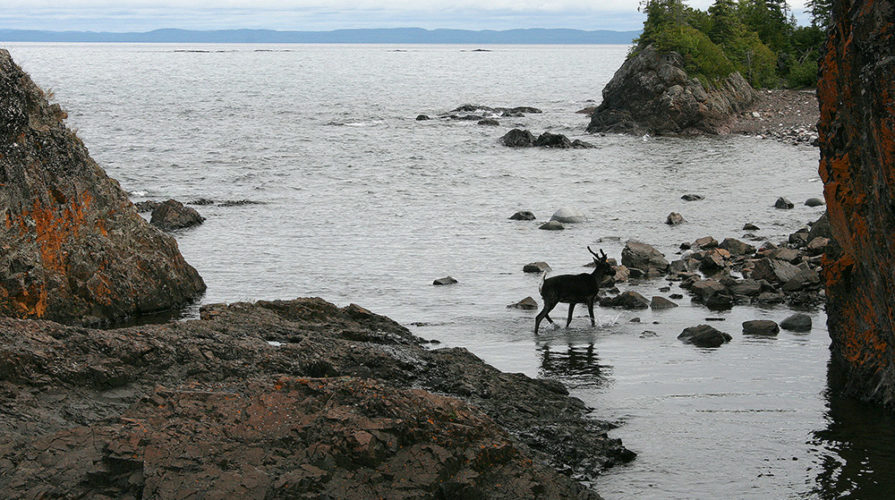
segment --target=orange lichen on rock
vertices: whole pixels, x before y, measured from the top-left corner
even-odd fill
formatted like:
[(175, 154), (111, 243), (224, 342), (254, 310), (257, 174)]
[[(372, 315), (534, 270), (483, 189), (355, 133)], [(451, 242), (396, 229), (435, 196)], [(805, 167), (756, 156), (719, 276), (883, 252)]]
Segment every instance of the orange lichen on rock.
[(828, 300), (827, 309), (833, 361), (845, 374), (845, 390), (864, 399), (895, 407), (895, 311), (890, 296), (895, 287), (895, 134), (895, 25), (890, 20), (895, 8), (894, 0), (833, 1), (835, 24), (826, 43), (821, 61), (821, 79), (817, 85), (821, 110), (819, 127), (821, 158), (819, 170), (824, 184), (830, 224), (838, 248), (824, 258), (824, 275)]

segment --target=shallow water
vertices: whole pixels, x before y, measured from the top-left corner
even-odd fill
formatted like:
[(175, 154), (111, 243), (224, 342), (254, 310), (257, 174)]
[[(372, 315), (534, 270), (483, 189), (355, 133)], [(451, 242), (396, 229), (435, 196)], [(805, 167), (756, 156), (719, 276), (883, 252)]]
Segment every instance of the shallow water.
[[(827, 383), (828, 339), (823, 311), (811, 311), (815, 329), (806, 334), (782, 332), (774, 339), (742, 336), (741, 321), (764, 318), (780, 321), (792, 312), (784, 307), (740, 307), (718, 315), (683, 298), (679, 308), (659, 312), (598, 309), (598, 326), (590, 329), (585, 308), (579, 306), (570, 330), (546, 328), (538, 338), (532, 334), (534, 313), (506, 309), (506, 305), (537, 293), (538, 276), (521, 273), (524, 263), (545, 259), (557, 273), (583, 273), (588, 244), (618, 258), (625, 239), (640, 238), (673, 257), (679, 243), (707, 235), (741, 237), (744, 222), (757, 223), (760, 234), (776, 242), (822, 213), (800, 202), (821, 194), (816, 149), (745, 137), (683, 139), (585, 135), (586, 118), (574, 111), (600, 100), (600, 91), (626, 55), (626, 46), (500, 46), (489, 52), (469, 52), (476, 47), (423, 46), (7, 44), (15, 59), (69, 111), (69, 120), (97, 161), (138, 199), (252, 200), (259, 204), (197, 207), (207, 220), (201, 227), (176, 234), (185, 258), (199, 270), (209, 287), (203, 303), (317, 295), (342, 305), (355, 302), (411, 326), (416, 334), (468, 349), (502, 370), (561, 379), (602, 418), (620, 424), (613, 433), (639, 455), (632, 464), (608, 471), (595, 486), (607, 498), (741, 498), (864, 497), (893, 487), (892, 426), (884, 415), (831, 395)], [(415, 121), (419, 113), (435, 116), (464, 103), (540, 107), (545, 113), (501, 120), (499, 128), (447, 120)], [(593, 150), (510, 150), (496, 140), (514, 126), (557, 132), (597, 144)], [(683, 328), (705, 322), (705, 317), (724, 318), (712, 324), (735, 337), (720, 349), (697, 349), (675, 339)], [(538, 224), (564, 205), (586, 212), (589, 220), (560, 232), (539, 231)], [(648, 296), (662, 294), (663, 280), (626, 285)], [(506, 218), (520, 208), (534, 211), (540, 221), (514, 222)], [(669, 211), (681, 212), (688, 222), (673, 228), (663, 223)], [(431, 280), (448, 274), (460, 280), (456, 286), (434, 287)], [(779, 195), (797, 203), (792, 211), (771, 208)], [(691, 192), (706, 195), (704, 201), (684, 203), (679, 196)], [(553, 316), (564, 318), (564, 305)]]

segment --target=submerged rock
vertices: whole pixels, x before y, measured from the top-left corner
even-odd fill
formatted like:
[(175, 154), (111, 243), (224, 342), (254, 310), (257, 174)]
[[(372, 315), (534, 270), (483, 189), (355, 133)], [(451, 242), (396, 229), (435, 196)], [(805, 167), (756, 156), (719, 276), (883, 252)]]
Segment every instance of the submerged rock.
[(534, 310), (538, 309), (538, 304), (535, 299), (529, 296), (516, 303), (508, 305), (507, 308), (512, 308), (526, 310)]
[(742, 323), (743, 331), (744, 334), (755, 335), (761, 335), (770, 336), (777, 335), (780, 329), (776, 322), (769, 320), (751, 320)]
[(786, 318), (780, 323), (780, 327), (786, 330), (801, 332), (806, 332), (812, 329), (812, 318), (806, 314), (801, 313), (797, 313)]
[(671, 212), (666, 219), (666, 224), (674, 226), (686, 222), (683, 216), (679, 213), (675, 212)]
[(557, 221), (563, 223), (578, 223), (585, 222), (587, 218), (584, 213), (574, 208), (564, 207), (557, 210), (551, 217), (551, 221)]
[(626, 309), (645, 309), (650, 307), (650, 300), (637, 292), (628, 290), (613, 298), (605, 298), (600, 301), (600, 306), (614, 307), (618, 307)]
[(814, 207), (826, 205), (824, 201), (818, 198), (810, 198), (805, 201), (805, 205), (809, 207)]
[(512, 129), (503, 136), (500, 140), (502, 144), (508, 147), (530, 147), (534, 146), (535, 138), (529, 130)]
[(537, 273), (548, 272), (552, 270), (550, 266), (546, 262), (540, 261), (529, 263), (523, 266), (523, 272), (528, 273)]
[(780, 197), (775, 201), (774, 207), (778, 209), (790, 209), (794, 208), (794, 204), (785, 197)]
[(534, 220), (536, 219), (535, 215), (530, 211), (518, 211), (508, 218), (511, 220), (524, 220), (522, 221)]
[(681, 196), (681, 199), (685, 201), (696, 201), (703, 200), (704, 196), (697, 194), (685, 194)]
[(168, 231), (187, 228), (202, 224), (205, 219), (195, 209), (185, 206), (181, 203), (173, 199), (169, 199), (159, 205), (153, 210), (150, 223), (155, 226), (163, 230)]
[(124, 190), (94, 162), (82, 141), (64, 125), (65, 112), (56, 104), (48, 104), (45, 94), (12, 60), (7, 51), (0, 50), (0, 186), (0, 213), (6, 224), (0, 225), (0, 315), (22, 318), (42, 318), (67, 323), (108, 323), (145, 313), (155, 312), (183, 306), (205, 290), (205, 285), (195, 269), (185, 262), (174, 239), (153, 227), (140, 216)]
[(544, 230), (554, 231), (559, 230), (565, 230), (563, 224), (557, 221), (551, 220), (539, 226), (539, 229)]
[(433, 281), (433, 285), (439, 286), (450, 285), (458, 283), (458, 281), (452, 277), (451, 276), (447, 276), (447, 277), (440, 278)]
[(678, 307), (678, 305), (672, 301), (660, 296), (653, 296), (650, 302), (650, 308), (653, 310), (661, 310)]
[(708, 325), (702, 325), (685, 328), (677, 338), (681, 340), (685, 343), (689, 343), (701, 347), (705, 347), (709, 348), (718, 347), (725, 343), (730, 341), (732, 338), (729, 334), (722, 332)]

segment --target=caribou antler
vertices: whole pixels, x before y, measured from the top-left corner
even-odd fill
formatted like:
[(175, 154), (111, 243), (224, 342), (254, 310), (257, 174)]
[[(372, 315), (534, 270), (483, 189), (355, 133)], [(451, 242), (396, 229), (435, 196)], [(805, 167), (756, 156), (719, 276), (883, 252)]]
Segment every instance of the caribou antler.
[(596, 258), (602, 261), (606, 261), (609, 257), (604, 253), (602, 249), (598, 249), (602, 255), (599, 255), (592, 250), (588, 245), (587, 247), (588, 251)]

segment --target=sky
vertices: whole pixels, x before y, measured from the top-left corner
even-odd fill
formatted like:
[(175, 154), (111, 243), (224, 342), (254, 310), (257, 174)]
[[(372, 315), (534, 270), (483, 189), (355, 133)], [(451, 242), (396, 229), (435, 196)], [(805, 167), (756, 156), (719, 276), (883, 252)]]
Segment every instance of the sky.
[[(403, 27), (467, 29), (562, 28), (590, 30), (606, 29), (624, 31), (641, 29), (644, 16), (638, 12), (639, 0), (309, 0), (156, 0), (0, 0), (0, 29), (17, 29), (130, 32), (167, 28), (206, 30), (248, 28), (306, 31), (322, 31), (347, 28), (384, 28)], [(805, 0), (789, 2), (802, 25), (808, 20), (801, 12)], [(691, 0), (686, 3), (695, 8), (706, 9), (713, 0)]]

